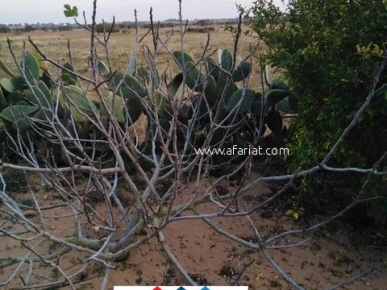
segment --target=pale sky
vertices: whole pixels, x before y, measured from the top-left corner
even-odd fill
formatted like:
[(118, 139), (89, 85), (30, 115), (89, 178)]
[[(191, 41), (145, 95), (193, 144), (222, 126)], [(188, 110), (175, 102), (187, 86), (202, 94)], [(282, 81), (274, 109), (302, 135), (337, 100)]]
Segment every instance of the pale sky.
[[(72, 18), (66, 18), (63, 14), (63, 4), (77, 5), (81, 17), (83, 11), (85, 11), (89, 21), (91, 17), (92, 4), (93, 0), (11, 0), (9, 1), (1, 0), (3, 2), (0, 12), (0, 23), (4, 24), (27, 23), (31, 24), (38, 23), (50, 23), (73, 22)], [(154, 20), (163, 20), (173, 18), (178, 19), (178, 0), (98, 0), (98, 21), (104, 20), (111, 21), (113, 14), (116, 18), (116, 21), (134, 21), (133, 10), (137, 8), (138, 20), (149, 20), (149, 7), (153, 7)], [(236, 3), (246, 7), (252, 7), (253, 0), (182, 0), (183, 12), (183, 19), (234, 18), (238, 16), (236, 8)]]

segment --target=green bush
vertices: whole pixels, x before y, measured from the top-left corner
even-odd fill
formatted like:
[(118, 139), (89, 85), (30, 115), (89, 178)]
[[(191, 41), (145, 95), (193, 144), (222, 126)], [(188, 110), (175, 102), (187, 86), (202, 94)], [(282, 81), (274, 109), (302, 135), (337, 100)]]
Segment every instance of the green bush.
[[(358, 0), (354, 1), (340, 0), (290, 0), (285, 11), (280, 10), (272, 1), (257, 0), (250, 10), (249, 21), (252, 28), (269, 47), (264, 60), (281, 70), (293, 91), (297, 91), (301, 100), (298, 105), (299, 114), (290, 128), (288, 145), (291, 150), (291, 171), (299, 167), (306, 168), (321, 162), (363, 103), (367, 95), (374, 78), (374, 74), (383, 56), (383, 48), (386, 44), (385, 33), (387, 26), (387, 7), (383, 0)], [(330, 165), (341, 167), (372, 167), (386, 150), (387, 130), (387, 89), (383, 88), (375, 95), (370, 105), (330, 161)], [(387, 74), (383, 73), (380, 84), (387, 82)], [(359, 179), (354, 179), (352, 184), (359, 185)], [(386, 160), (379, 168), (380, 170), (386, 165)]]
[[(299, 116), (293, 124), (293, 134), (289, 144), (293, 146), (294, 161), (296, 165), (308, 166), (322, 160), (322, 159), (363, 103), (373, 79), (374, 72), (381, 58), (383, 43), (383, 37), (387, 27), (387, 10), (383, 0), (372, 1), (362, 0), (357, 1), (335, 0), (301, 0), (291, 1), (286, 12), (282, 12), (270, 2), (259, 0), (253, 8), (250, 22), (256, 32), (269, 46), (267, 61), (274, 66), (282, 69), (291, 87), (298, 92), (302, 100), (299, 105)], [(342, 166), (372, 166), (385, 150), (385, 141), (387, 137), (386, 115), (387, 111), (386, 88), (376, 96), (356, 127), (334, 156), (334, 162)], [(386, 73), (381, 81), (387, 81)]]
[(120, 32), (120, 28), (117, 24), (107, 23), (98, 23), (95, 28), (97, 33), (109, 32), (114, 33)]
[(11, 30), (8, 26), (1, 24), (0, 25), (0, 33), (9, 33)]
[(38, 29), (35, 28), (37, 27), (35, 27), (31, 25), (25, 25), (24, 30), (24, 32), (32, 32)]
[(70, 25), (60, 25), (59, 27), (58, 25), (58, 30), (61, 31), (72, 31), (73, 29), (74, 28)]

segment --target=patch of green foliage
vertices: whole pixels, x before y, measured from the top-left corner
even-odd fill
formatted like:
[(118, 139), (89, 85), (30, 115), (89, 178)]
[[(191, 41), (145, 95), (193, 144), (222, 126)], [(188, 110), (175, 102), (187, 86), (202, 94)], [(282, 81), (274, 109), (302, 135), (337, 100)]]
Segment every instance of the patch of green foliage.
[[(358, 0), (354, 1), (340, 0), (290, 0), (285, 12), (275, 6), (273, 1), (257, 0), (250, 12), (249, 20), (252, 28), (269, 47), (265, 60), (274, 67), (281, 69), (292, 90), (297, 92), (301, 101), (298, 104), (298, 116), (291, 125), (287, 145), (292, 153), (290, 170), (309, 167), (320, 163), (337, 140), (362, 105), (374, 80), (375, 73), (383, 57), (386, 42), (387, 16), (386, 2), (382, 0)], [(387, 88), (380, 87), (387, 79), (387, 73), (384, 73), (379, 81), (377, 92), (369, 106), (329, 162), (330, 166), (371, 168), (386, 151), (387, 129)], [(374, 196), (379, 194), (384, 181), (376, 176), (366, 188), (367, 194)], [(354, 188), (358, 188), (364, 179), (351, 179)], [(377, 169), (381, 170), (387, 165), (385, 160)], [(314, 183), (312, 188), (317, 188), (318, 184)]]
[[(299, 116), (292, 125), (293, 133), (289, 143), (293, 149), (294, 165), (305, 167), (320, 161), (332, 146), (364, 101), (381, 57), (384, 42), (383, 35), (387, 28), (387, 16), (386, 5), (382, 0), (376, 1), (316, 0), (312, 1), (299, 0), (290, 2), (287, 12), (282, 12), (269, 1), (256, 1), (251, 20), (251, 24), (260, 37), (267, 43), (270, 49), (266, 60), (274, 66), (282, 69), (291, 87), (298, 93), (302, 100), (299, 104)], [(385, 142), (387, 135), (386, 117), (387, 109), (387, 90), (383, 89), (378, 93), (356, 127), (335, 155), (334, 161), (341, 166), (372, 166), (386, 149)], [(385, 73), (381, 82), (386, 81), (387, 77)]]
[(0, 25), (0, 33), (9, 33), (11, 30), (8, 26), (1, 24)]
[(97, 33), (105, 33), (103, 32), (109, 33), (113, 33), (120, 32), (120, 26), (114, 23), (98, 23), (95, 28)]

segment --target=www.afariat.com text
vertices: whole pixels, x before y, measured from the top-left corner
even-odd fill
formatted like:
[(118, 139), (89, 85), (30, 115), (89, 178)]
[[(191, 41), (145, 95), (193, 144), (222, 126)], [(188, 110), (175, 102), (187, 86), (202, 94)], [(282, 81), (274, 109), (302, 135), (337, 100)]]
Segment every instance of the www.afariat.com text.
[(227, 148), (194, 148), (196, 155), (209, 156), (219, 155), (224, 156), (233, 156), (237, 155), (244, 156), (248, 155), (261, 156), (286, 156), (290, 154), (289, 148), (264, 148), (260, 146), (255, 147), (251, 146), (247, 147), (238, 147), (236, 144), (231, 147)]

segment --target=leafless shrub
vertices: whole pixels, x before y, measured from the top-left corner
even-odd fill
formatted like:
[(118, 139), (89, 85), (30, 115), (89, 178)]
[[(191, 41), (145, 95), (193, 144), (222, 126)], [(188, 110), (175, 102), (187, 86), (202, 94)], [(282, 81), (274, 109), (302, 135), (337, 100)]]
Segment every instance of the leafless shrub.
[[(321, 228), (341, 216), (362, 200), (362, 188), (353, 202), (334, 215), (307, 227), (298, 227), (265, 237), (259, 228), (259, 221), (252, 218), (253, 214), (274, 200), (282, 198), (285, 191), (299, 177), (307, 178), (320, 170), (360, 172), (366, 174), (387, 174), (377, 170), (378, 164), (371, 168), (335, 168), (326, 164), (365, 110), (380, 86), (377, 79), (384, 71), (386, 59), (382, 61), (374, 77), (375, 81), (366, 97), (363, 105), (322, 162), (311, 168), (290, 174), (275, 176), (255, 176), (251, 174), (252, 156), (246, 156), (233, 160), (228, 159), (215, 163), (211, 156), (195, 155), (191, 141), (198, 133), (195, 127), (186, 126), (179, 119), (182, 106), (194, 107), (194, 114), (188, 124), (195, 124), (200, 117), (194, 106), (196, 100), (202, 96), (191, 90), (179, 90), (176, 97), (171, 98), (171, 83), (164, 78), (167, 72), (157, 73), (157, 58), (162, 48), (168, 50), (168, 40), (160, 39), (158, 27), (152, 22), (147, 35), (153, 38), (153, 47), (142, 47), (139, 34), (133, 46), (133, 56), (128, 62), (127, 69), (122, 79), (109, 88), (116, 92), (126, 75), (131, 75), (136, 54), (145, 54), (147, 62), (141, 74), (147, 91), (147, 97), (142, 98), (135, 94), (131, 100), (140, 103), (149, 123), (145, 146), (140, 140), (140, 131), (132, 125), (130, 137), (127, 130), (132, 120), (119, 120), (115, 111), (115, 104), (120, 98), (110, 97), (107, 85), (116, 74), (109, 61), (109, 29), (100, 38), (95, 28), (96, 1), (94, 1), (93, 24), (83, 26), (90, 30), (91, 36), (89, 63), (89, 75), (79, 74), (53, 61), (35, 46), (43, 59), (75, 77), (85, 95), (93, 93), (99, 103), (98, 109), (89, 98), (81, 105), (77, 104), (69, 91), (62, 90), (63, 80), (53, 80), (53, 103), (48, 105), (37, 98), (44, 117), (24, 116), (31, 126), (29, 132), (13, 134), (6, 132), (8, 149), (17, 157), (17, 161), (2, 160), (1, 168), (28, 172), (31, 178), (39, 177), (48, 194), (42, 196), (38, 195), (32, 184), (28, 187), (29, 206), (10, 198), (5, 181), (0, 173), (0, 190), (2, 223), (0, 230), (1, 239), (17, 241), (24, 250), (20, 256), (3, 259), (0, 265), (1, 269), (9, 269), (9, 276), (0, 281), (0, 285), (22, 289), (57, 287), (67, 285), (73, 290), (82, 279), (86, 266), (90, 263), (99, 263), (105, 276), (101, 289), (105, 287), (115, 263), (125, 260), (130, 252), (151, 239), (157, 239), (165, 253), (191, 286), (195, 283), (167, 245), (162, 231), (175, 221), (200, 219), (205, 222), (216, 232), (252, 250), (259, 251), (291, 286), (297, 289), (305, 289), (279, 266), (267, 249), (298, 246), (308, 242), (309, 234)], [(221, 146), (237, 127), (245, 124), (225, 125), (218, 115), (218, 109), (205, 108), (205, 114), (209, 114), (212, 121), (203, 135), (201, 147), (206, 149), (217, 129), (224, 128), (224, 136), (217, 145)], [(248, 191), (265, 182), (274, 183), (279, 181), (288, 183), (264, 201), (254, 205), (244, 201), (243, 197)], [(245, 218), (254, 239), (250, 241), (241, 238), (217, 225), (213, 219), (220, 218)], [(76, 252), (82, 263), (71, 269), (62, 268), (61, 257), (70, 252)], [(100, 60), (95, 48), (97, 42), (105, 47), (108, 71), (101, 76)], [(168, 123), (162, 123), (160, 109), (160, 96), (169, 101), (170, 107), (162, 113), (169, 114)], [(217, 186), (233, 178), (238, 179), (237, 185), (220, 195)], [(65, 119), (60, 116), (60, 104), (64, 99), (72, 109), (73, 116)], [(71, 230), (66, 234), (57, 232), (52, 224), (54, 220), (68, 223)], [(188, 183), (193, 184), (193, 193), (183, 202), (178, 201), (179, 194), (186, 188)], [(50, 267), (56, 275), (55, 279), (40, 274), (39, 265)], [(198, 66), (214, 53), (207, 42)], [(184, 52), (184, 34), (188, 29), (180, 16), (181, 48)], [(230, 170), (217, 176), (211, 176), (213, 170), (226, 167)], [(201, 205), (207, 203), (213, 204), (213, 212), (203, 212)], [(253, 130), (252, 143), (256, 145), (260, 137), (259, 130)], [(131, 102), (124, 102), (121, 107), (126, 111), (132, 111)], [(288, 236), (296, 237), (294, 244), (282, 244)], [(54, 217), (48, 213), (55, 207), (61, 214)], [(82, 120), (82, 126), (87, 130), (81, 132), (75, 115)], [(124, 185), (128, 190), (122, 193), (117, 189)], [(182, 78), (187, 79), (188, 71), (183, 71)], [(102, 109), (105, 113), (103, 119), (99, 114)], [(26, 80), (26, 70), (20, 69)], [(71, 50), (69, 45), (69, 60), (71, 64)], [(166, 180), (168, 185), (159, 190)], [(49, 197), (53, 200), (52, 204), (46, 202)]]

